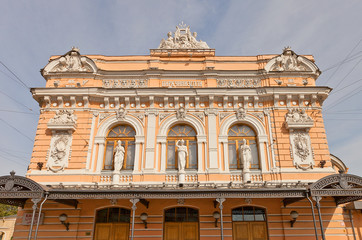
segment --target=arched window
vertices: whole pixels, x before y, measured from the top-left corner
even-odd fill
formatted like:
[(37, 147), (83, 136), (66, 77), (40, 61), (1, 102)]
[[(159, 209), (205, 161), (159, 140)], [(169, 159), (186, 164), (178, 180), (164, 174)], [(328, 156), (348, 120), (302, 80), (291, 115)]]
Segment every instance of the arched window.
[(242, 166), (241, 160), (239, 154), (239, 148), (243, 143), (243, 139), (246, 139), (246, 144), (250, 146), (251, 150), (252, 160), (250, 168), (253, 169), (259, 169), (259, 164), (258, 149), (256, 139), (256, 134), (249, 126), (245, 125), (238, 124), (231, 127), (228, 132), (228, 141), (229, 163), (229, 169), (242, 169), (241, 164)]
[(266, 220), (266, 214), (264, 209), (262, 208), (250, 206), (243, 206), (245, 207), (240, 207), (232, 210), (232, 218), (233, 226), (232, 224), (233, 232), (233, 239), (259, 240), (264, 240), (268, 239)]
[(178, 140), (184, 140), (187, 148), (186, 166), (184, 167), (187, 169), (197, 169), (197, 147), (196, 134), (195, 130), (191, 127), (187, 125), (176, 125), (169, 130), (167, 138), (167, 169), (177, 169), (178, 164), (177, 153), (177, 149), (176, 144)]
[(111, 129), (108, 134), (106, 140), (106, 148), (104, 160), (104, 165), (103, 170), (114, 170), (114, 161), (115, 149), (117, 145), (118, 140), (120, 140), (125, 151), (124, 154), (124, 159), (122, 169), (132, 170), (134, 166), (135, 148), (135, 130), (131, 127), (127, 125), (120, 125)]

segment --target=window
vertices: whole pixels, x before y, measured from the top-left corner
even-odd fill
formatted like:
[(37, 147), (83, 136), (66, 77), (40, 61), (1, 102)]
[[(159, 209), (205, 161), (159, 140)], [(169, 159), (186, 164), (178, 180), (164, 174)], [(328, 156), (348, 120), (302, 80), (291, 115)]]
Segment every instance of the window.
[(178, 164), (176, 143), (180, 140), (184, 140), (187, 148), (186, 166), (184, 167), (187, 169), (197, 169), (197, 148), (196, 133), (194, 129), (187, 125), (177, 125), (172, 127), (169, 132), (167, 138), (167, 169), (177, 169)]
[(254, 131), (250, 127), (246, 125), (242, 125), (238, 124), (240, 125), (235, 125), (230, 128), (228, 132), (228, 147), (229, 165), (230, 169), (242, 169), (241, 164), (241, 160), (239, 154), (239, 148), (243, 143), (243, 139), (246, 139), (246, 144), (250, 146), (251, 150), (252, 160), (250, 169), (259, 169), (259, 164), (258, 149), (256, 139), (256, 135)]
[(135, 146), (135, 132), (133, 128), (127, 125), (120, 125), (111, 129), (108, 134), (106, 140), (106, 145), (104, 165), (103, 170), (114, 170), (114, 162), (115, 150), (118, 141), (121, 141), (121, 145), (123, 146), (124, 150), (124, 159), (122, 169), (132, 170), (134, 166)]
[(165, 222), (197, 222), (199, 221), (198, 216), (198, 211), (199, 210), (186, 207), (179, 207), (175, 208), (172, 208), (165, 211)]
[(108, 223), (125, 222), (129, 223), (130, 221), (130, 210), (116, 207), (112, 207), (114, 208), (108, 208), (102, 209), (97, 211), (96, 218), (96, 223)]
[(247, 206), (238, 208), (232, 210), (232, 221), (266, 221), (265, 210), (261, 208), (250, 206)]

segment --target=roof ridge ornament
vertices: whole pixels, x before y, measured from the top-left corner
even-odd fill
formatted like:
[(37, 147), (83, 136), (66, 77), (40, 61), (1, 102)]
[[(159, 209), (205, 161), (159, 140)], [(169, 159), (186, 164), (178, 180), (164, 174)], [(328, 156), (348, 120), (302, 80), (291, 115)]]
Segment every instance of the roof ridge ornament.
[(170, 32), (169, 31), (167, 35), (168, 37), (166, 40), (162, 39), (158, 49), (209, 49), (209, 47), (206, 42), (200, 40), (196, 40), (197, 34), (196, 32), (191, 33), (190, 26), (188, 26), (182, 21), (177, 27), (176, 25), (176, 30), (174, 33)]

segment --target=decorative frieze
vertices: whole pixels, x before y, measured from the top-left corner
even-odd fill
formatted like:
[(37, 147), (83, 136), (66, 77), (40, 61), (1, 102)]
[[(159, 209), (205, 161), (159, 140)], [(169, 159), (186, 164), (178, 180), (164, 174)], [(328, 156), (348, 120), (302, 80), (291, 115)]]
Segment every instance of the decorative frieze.
[(104, 79), (103, 82), (103, 87), (106, 88), (144, 88), (148, 87), (148, 80), (146, 79)]
[(218, 78), (217, 81), (217, 87), (230, 88), (252, 88), (261, 87), (261, 81), (260, 79), (250, 78), (243, 78), (239, 77), (241, 78)]

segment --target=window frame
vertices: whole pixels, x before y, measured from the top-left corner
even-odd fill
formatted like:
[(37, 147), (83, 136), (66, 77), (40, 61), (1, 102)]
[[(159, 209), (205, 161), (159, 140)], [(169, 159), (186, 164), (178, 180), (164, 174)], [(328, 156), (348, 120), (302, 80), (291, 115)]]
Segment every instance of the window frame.
[[(124, 158), (123, 165), (121, 170), (134, 170), (135, 156), (136, 150), (135, 152), (136, 144), (135, 139), (136, 133), (135, 129), (130, 125), (126, 124), (118, 124), (108, 130), (105, 141), (105, 147), (103, 159), (103, 163), (102, 170), (105, 171), (113, 171), (114, 169), (114, 158), (115, 154), (114, 150), (117, 144), (118, 140), (120, 140), (125, 150), (124, 154)], [(119, 136), (113, 137), (109, 137), (111, 131), (117, 128), (122, 126), (126, 129), (127, 127), (131, 129), (131, 132), (133, 132), (133, 136), (127, 136), (117, 137)], [(112, 167), (111, 169), (106, 169), (106, 161), (108, 142), (113, 142), (113, 150), (111, 159)], [(133, 154), (133, 163), (132, 167), (127, 169), (127, 162), (129, 143), (133, 142), (134, 147)]]
[[(185, 145), (187, 146), (188, 153), (186, 159), (185, 171), (186, 170), (190, 170), (192, 169), (197, 170), (198, 168), (198, 154), (197, 137), (197, 133), (195, 129), (191, 126), (187, 124), (175, 124), (167, 131), (166, 144), (166, 170), (177, 170), (178, 162), (176, 145), (177, 141), (182, 139), (185, 141)], [(171, 131), (176, 127), (178, 127), (179, 126), (183, 126), (188, 127), (192, 130), (187, 133), (189, 133), (193, 130), (194, 136), (169, 136)], [(169, 141), (174, 141), (175, 144), (174, 149), (175, 147), (174, 158), (175, 158), (174, 163), (174, 168), (170, 168), (168, 164), (169, 151), (168, 149), (169, 145)], [(194, 167), (190, 168), (190, 164), (189, 160), (190, 154), (190, 141), (193, 141), (195, 145), (195, 152), (196, 164)]]
[[(246, 124), (237, 123), (230, 126), (227, 132), (228, 148), (228, 153), (227, 151), (229, 162), (229, 169), (232, 170), (242, 170), (241, 166), (241, 162), (239, 154), (240, 149), (240, 145), (242, 145), (244, 139), (246, 140), (246, 144), (250, 146), (250, 141), (254, 141), (254, 143), (256, 147), (256, 151), (257, 163), (258, 161), (257, 167), (253, 167), (253, 165), (257, 165), (252, 163), (251, 164), (250, 170), (260, 170), (261, 166), (260, 162), (259, 151), (258, 137), (255, 130), (250, 126)], [(236, 126), (240, 126), (240, 128), (245, 126), (251, 130), (253, 134), (253, 136), (230, 136), (229, 133), (232, 129), (232, 128)], [(231, 162), (231, 157), (229, 154), (230, 141), (234, 141), (236, 142), (232, 144), (236, 146), (235, 147), (237, 163), (236, 164), (236, 168), (232, 167)]]

